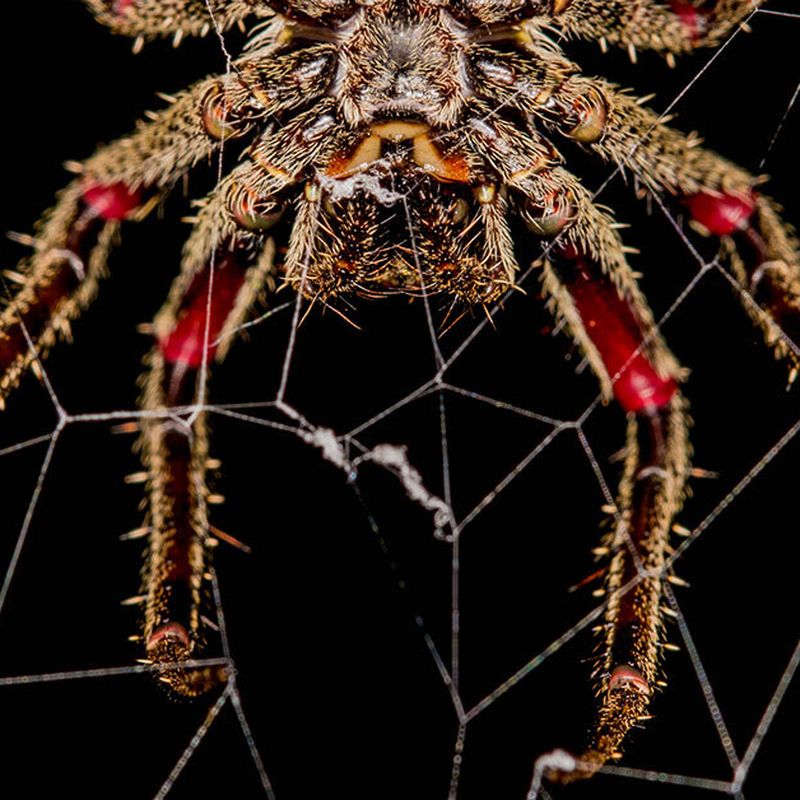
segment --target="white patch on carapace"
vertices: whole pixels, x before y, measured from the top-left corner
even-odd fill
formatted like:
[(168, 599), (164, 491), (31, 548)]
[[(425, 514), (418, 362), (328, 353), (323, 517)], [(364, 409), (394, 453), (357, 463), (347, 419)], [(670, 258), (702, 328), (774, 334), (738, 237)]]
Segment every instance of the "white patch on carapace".
[(382, 205), (389, 207), (401, 202), (406, 196), (384, 186), (381, 181), (381, 176), (373, 171), (362, 171), (349, 176), (332, 178), (323, 174), (318, 176), (319, 183), (327, 198), (332, 202), (336, 202), (363, 194), (369, 195)]

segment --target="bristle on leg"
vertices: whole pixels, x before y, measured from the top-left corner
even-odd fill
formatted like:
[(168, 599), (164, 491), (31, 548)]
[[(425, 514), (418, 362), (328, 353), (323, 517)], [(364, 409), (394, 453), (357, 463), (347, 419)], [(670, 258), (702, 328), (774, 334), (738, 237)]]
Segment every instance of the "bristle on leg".
[[(181, 663), (196, 656), (205, 643), (209, 615), (208, 580), (210, 555), (216, 541), (209, 534), (207, 507), (216, 497), (209, 492), (206, 476), (209, 467), (207, 413), (201, 408), (184, 418), (164, 415), (145, 416), (141, 421), (140, 447), (146, 468), (149, 499), (149, 542), (144, 576), (145, 604), (143, 637), (148, 658), (159, 667), (159, 679), (181, 696), (194, 696), (209, 690), (224, 678), (224, 671), (181, 667)], [(156, 347), (149, 356), (149, 368), (144, 385), (143, 406), (148, 412), (190, 407), (204, 398), (197, 397), (204, 362), (225, 352), (218, 339), (241, 323), (259, 293), (271, 261), (263, 261), (261, 252), (252, 247), (224, 249), (224, 255), (189, 278), (182, 277), (160, 317)]]

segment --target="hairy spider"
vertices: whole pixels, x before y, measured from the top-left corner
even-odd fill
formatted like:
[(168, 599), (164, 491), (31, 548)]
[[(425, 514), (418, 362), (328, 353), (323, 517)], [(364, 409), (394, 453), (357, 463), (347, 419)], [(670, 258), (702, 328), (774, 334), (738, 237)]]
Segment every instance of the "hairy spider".
[(149, 544), (144, 572), (143, 648), (176, 693), (196, 696), (226, 677), (218, 671), (177, 667), (203, 646), (209, 553), (207, 472), (209, 465), (205, 412), (181, 416), (204, 390), (206, 361), (223, 359), (232, 335), (264, 294), (285, 283), (310, 300), (332, 305), (340, 295), (443, 294), (468, 304), (491, 304), (513, 285), (518, 268), (510, 224), (515, 216), (545, 247), (541, 282), (550, 306), (587, 358), (607, 399), (615, 398), (628, 415), (627, 448), (614, 525), (598, 552), (605, 563), (607, 603), (595, 679), (600, 702), (591, 740), (575, 774), (588, 775), (619, 752), (628, 730), (645, 717), (659, 678), (663, 628), (662, 592), (673, 519), (682, 503), (690, 467), (682, 371), (656, 329), (614, 221), (565, 166), (556, 144), (568, 140), (631, 172), (645, 192), (685, 208), (696, 229), (721, 241), (721, 254), (752, 301), (745, 307), (776, 354), (796, 369), (800, 311), (800, 260), (797, 243), (772, 201), (755, 189), (761, 180), (670, 128), (642, 102), (600, 78), (584, 78), (551, 37), (594, 39), (605, 45), (658, 50), (671, 62), (677, 54), (720, 44), (763, 0), (224, 0), (84, 0), (100, 22), (143, 43), (156, 36), (202, 35), (256, 18), (249, 42), (225, 76), (209, 77), (169, 100), (170, 107), (74, 168), (79, 174), (40, 223), (32, 256), (8, 276), (20, 285), (0, 318), (0, 401), (6, 397), (93, 299), (120, 221), (142, 219), (192, 166), (239, 139), (244, 157), (201, 204), (178, 277), (153, 327), (155, 341), (144, 380), (140, 445), (147, 481)]

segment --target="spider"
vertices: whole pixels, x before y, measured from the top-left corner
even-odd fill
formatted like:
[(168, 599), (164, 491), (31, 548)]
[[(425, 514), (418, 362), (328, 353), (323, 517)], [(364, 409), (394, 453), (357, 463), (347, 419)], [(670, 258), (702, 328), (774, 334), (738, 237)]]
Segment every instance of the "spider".
[(153, 37), (200, 35), (239, 24), (251, 33), (246, 47), (225, 75), (208, 77), (168, 100), (168, 107), (74, 168), (77, 176), (38, 225), (31, 256), (6, 276), (17, 285), (0, 319), (0, 401), (44, 356), (95, 296), (119, 224), (143, 219), (193, 166), (237, 142), (243, 158), (200, 203), (178, 277), (152, 328), (154, 342), (143, 381), (139, 447), (146, 475), (148, 548), (143, 573), (143, 652), (177, 694), (196, 697), (226, 678), (220, 670), (180, 668), (203, 648), (211, 545), (207, 515), (209, 456), (205, 413), (182, 414), (204, 389), (207, 362), (223, 360), (232, 336), (264, 296), (281, 284), (327, 307), (346, 296), (444, 295), (467, 305), (492, 305), (514, 286), (518, 267), (512, 224), (542, 244), (541, 284), (551, 310), (580, 348), (601, 384), (603, 395), (628, 413), (627, 443), (614, 524), (599, 549), (607, 599), (595, 679), (599, 701), (591, 739), (575, 771), (551, 777), (585, 777), (619, 754), (629, 730), (646, 718), (660, 679), (664, 626), (663, 591), (671, 532), (691, 472), (686, 403), (679, 389), (685, 374), (657, 331), (614, 220), (569, 169), (558, 147), (572, 143), (632, 174), (642, 193), (682, 208), (697, 230), (720, 240), (720, 254), (752, 301), (745, 306), (770, 347), (796, 371), (800, 291), (798, 243), (755, 177), (669, 126), (640, 100), (603, 79), (584, 77), (558, 46), (554, 34), (635, 50), (655, 49), (669, 61), (696, 48), (717, 46), (761, 4), (760, 0), (327, 0), (84, 0), (101, 24), (135, 39), (137, 49)]

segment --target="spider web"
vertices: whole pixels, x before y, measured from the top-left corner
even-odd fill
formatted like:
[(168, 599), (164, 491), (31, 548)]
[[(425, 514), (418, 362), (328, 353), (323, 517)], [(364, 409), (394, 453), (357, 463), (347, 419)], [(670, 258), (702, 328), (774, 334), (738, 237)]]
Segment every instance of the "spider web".
[[(595, 382), (563, 336), (548, 338), (535, 272), (487, 318), (477, 313), (440, 336), (440, 300), (362, 302), (350, 313), (360, 333), (329, 312), (308, 315), (292, 298), (279, 296), (215, 373), (206, 405), (229, 504), (213, 509), (212, 521), (253, 549), (219, 548), (215, 602), (220, 641), (207, 658), (234, 664), (237, 677), (221, 693), (194, 703), (175, 703), (154, 689), (125, 634), (135, 632), (136, 615), (119, 601), (137, 590), (138, 546), (118, 543), (120, 532), (141, 525), (140, 487), (126, 487), (118, 477), (137, 468), (128, 437), (113, 434), (114, 426), (135, 419), (133, 374), (148, 345), (132, 328), (155, 311), (177, 267), (184, 230), (173, 220), (185, 206), (179, 197), (167, 207), (177, 213), (127, 229), (97, 303), (77, 327), (77, 346), (59, 349), (44, 366), (41, 387), (29, 379), (10, 402), (0, 434), (6, 525), (0, 555), (7, 566), (0, 594), (6, 780), (36, 794), (79, 787), (85, 797), (305, 797), (344, 793), (351, 797), (694, 797), (714, 792), (753, 798), (785, 783), (800, 647), (792, 589), (799, 552), (790, 519), (800, 423), (796, 396), (739, 307), (737, 289), (706, 243), (686, 236), (672, 211), (656, 202), (648, 215), (617, 172), (579, 160), (569, 164), (630, 229), (625, 240), (643, 251), (634, 261), (665, 337), (692, 375), (685, 390), (692, 404), (695, 463), (719, 477), (699, 481), (679, 520), (689, 533), (676, 549), (677, 571), (693, 588), (667, 591), (676, 618), (665, 666), (670, 686), (654, 703), (655, 719), (630, 739), (624, 760), (590, 782), (565, 788), (542, 785), (541, 770), (555, 747), (579, 751), (594, 708), (589, 683), (590, 629), (603, 611), (590, 586), (569, 590), (591, 573), (602, 504), (612, 504), (625, 423), (620, 411), (600, 405)], [(7, 167), (15, 201), (10, 228), (26, 229), (63, 178), (54, 161), (128, 129), (132, 110), (146, 107), (152, 88), (172, 90), (198, 77), (197, 63), (226, 69), (229, 37), (184, 43), (178, 52), (156, 44), (134, 60), (74, 4), (56, 12), (37, 36), (38, 57), (54, 68), (46, 89), (21, 78), (19, 58), (8, 58), (17, 153)], [(800, 31), (800, 16), (791, 3), (772, 3), (751, 17), (752, 35), (736, 34), (722, 49), (688, 58), (672, 71), (646, 55), (632, 71), (623, 53), (599, 58), (588, 45), (569, 48), (585, 69), (659, 95), (653, 107), (680, 114), (678, 126), (703, 131), (709, 145), (750, 169), (774, 175), (768, 191), (785, 205), (787, 220), (800, 220), (795, 154), (800, 69), (792, 45)], [(19, 30), (32, 30), (35, 10), (18, 9)], [(58, 137), (44, 148), (28, 135), (38, 128)], [(22, 767), (33, 757), (48, 769)]]

